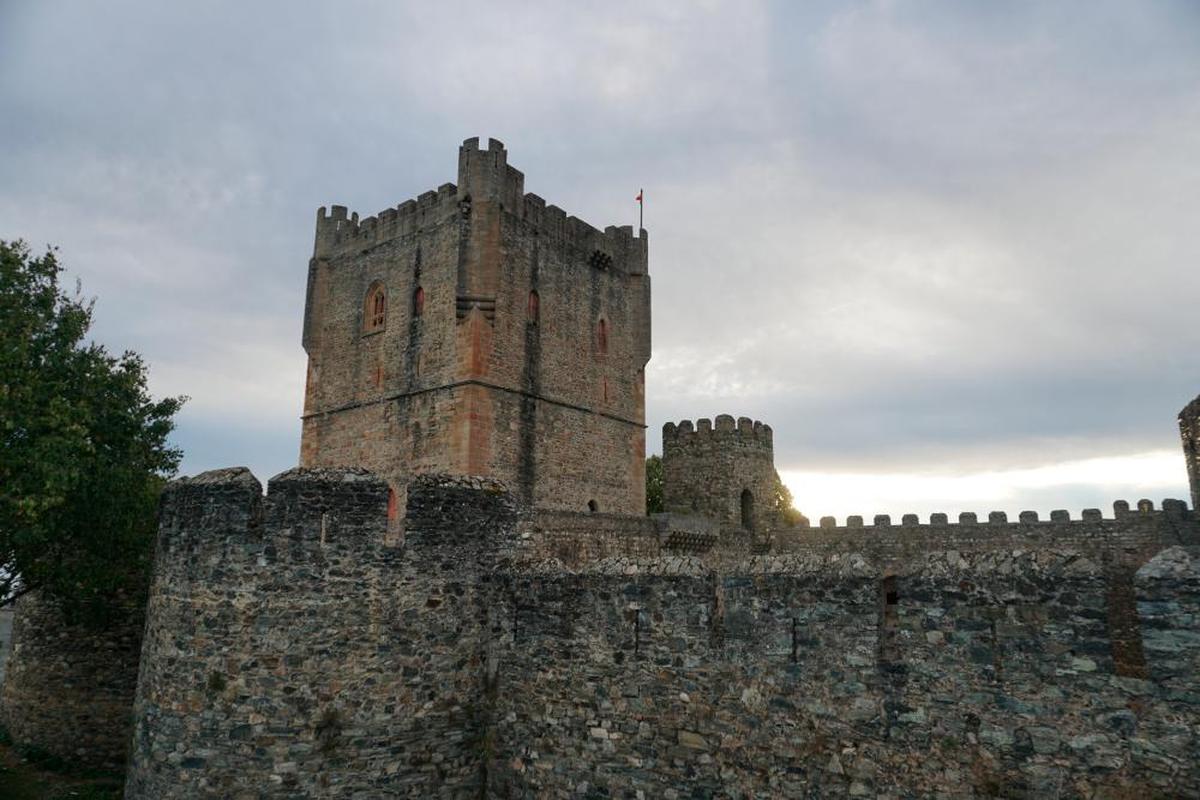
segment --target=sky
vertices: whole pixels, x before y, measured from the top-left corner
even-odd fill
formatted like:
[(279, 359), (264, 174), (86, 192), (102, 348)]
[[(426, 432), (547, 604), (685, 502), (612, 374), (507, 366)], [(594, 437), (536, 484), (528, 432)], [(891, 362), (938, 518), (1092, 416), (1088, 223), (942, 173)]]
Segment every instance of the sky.
[(97, 302), (94, 336), (113, 351), (137, 350), (149, 361), (154, 394), (190, 396), (175, 433), (186, 474), (241, 463), (267, 478), (297, 463), (305, 360), (299, 337), (316, 208), (338, 202), (367, 216), (455, 178), (458, 144), (472, 136), (500, 138), (529, 190), (598, 227), (636, 223), (635, 192), (644, 187), (653, 285), (653, 356), (647, 370), (647, 445), (657, 452), (662, 423), (732, 413), (772, 424), (777, 468), (809, 517), (997, 510), (1106, 509), (1117, 499), (1188, 497), (1175, 414), (1200, 391), (1200, 225), (1200, 4), (1193, 2), (918, 2), (294, 3), (0, 2), (0, 237), (57, 246), (69, 272)]

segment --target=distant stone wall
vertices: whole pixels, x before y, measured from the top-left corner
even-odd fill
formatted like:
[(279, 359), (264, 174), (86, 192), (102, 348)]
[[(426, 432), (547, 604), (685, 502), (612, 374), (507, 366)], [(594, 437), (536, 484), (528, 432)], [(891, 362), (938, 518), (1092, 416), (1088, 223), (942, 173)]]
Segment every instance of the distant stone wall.
[(971, 551), (994, 552), (1015, 548), (1031, 552), (1046, 550), (1070, 550), (1095, 560), (1114, 561), (1133, 566), (1141, 565), (1164, 547), (1191, 542), (1197, 528), (1195, 515), (1182, 500), (1164, 500), (1159, 511), (1151, 500), (1142, 499), (1132, 507), (1125, 501), (1116, 501), (1108, 518), (1098, 509), (1086, 509), (1074, 520), (1066, 510), (1052, 512), (1048, 520), (1029, 510), (1010, 520), (1005, 512), (992, 512), (981, 518), (974, 513), (963, 513), (952, 523), (945, 514), (931, 514), (928, 523), (920, 523), (916, 514), (905, 515), (897, 522), (887, 515), (877, 515), (867, 524), (861, 516), (849, 516), (840, 527), (833, 517), (822, 517), (819, 527), (800, 527), (775, 530), (766, 534), (770, 553), (830, 556), (840, 553), (864, 553), (886, 566), (940, 551)]
[(295, 470), (274, 479), (264, 502), (250, 473), (233, 469), (178, 482), (167, 491), (138, 695), (128, 797), (578, 797), (973, 796), (1194, 796), (1200, 792), (1200, 740), (1200, 522), (1182, 503), (1116, 509), (1114, 518), (1063, 519), (916, 524), (915, 519), (774, 531), (752, 546), (705, 521), (674, 515), (646, 518), (520, 510), (503, 486), (483, 479), (425, 477), (410, 486), (403, 544), (387, 544), (387, 486), (362, 470)]
[(0, 722), (17, 744), (34, 746), (77, 766), (115, 770), (124, 769), (132, 722), (131, 709), (136, 683), (144, 616), (142, 608), (117, 603), (120, 610), (111, 623), (100, 629), (67, 623), (59, 609), (33, 592), (18, 599), (12, 627), (12, 646), (0, 692)]

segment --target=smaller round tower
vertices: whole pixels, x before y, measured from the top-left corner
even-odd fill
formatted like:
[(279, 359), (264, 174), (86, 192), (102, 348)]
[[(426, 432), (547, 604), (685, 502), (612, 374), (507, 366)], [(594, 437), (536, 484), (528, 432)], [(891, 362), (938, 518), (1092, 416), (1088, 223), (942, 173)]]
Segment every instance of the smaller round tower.
[(774, 466), (772, 428), (743, 416), (735, 421), (731, 415), (718, 415), (715, 420), (700, 419), (695, 422), (666, 423), (663, 428), (663, 479), (664, 507), (667, 512), (702, 515), (719, 521), (723, 527), (739, 527), (751, 532), (771, 529), (778, 524), (777, 513), (773, 506), (777, 476)]

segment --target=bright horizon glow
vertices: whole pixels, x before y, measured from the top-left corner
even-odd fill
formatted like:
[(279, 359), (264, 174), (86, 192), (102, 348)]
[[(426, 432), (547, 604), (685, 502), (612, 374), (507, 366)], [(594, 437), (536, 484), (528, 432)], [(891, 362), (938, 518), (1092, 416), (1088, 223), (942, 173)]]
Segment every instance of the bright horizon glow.
[[(912, 473), (877, 473), (781, 471), (780, 476), (793, 495), (796, 505), (815, 526), (821, 516), (834, 516), (842, 524), (848, 515), (861, 515), (868, 524), (875, 514), (890, 514), (896, 523), (904, 513), (917, 513), (924, 523), (932, 512), (958, 513), (971, 510), (986, 518), (987, 511), (1006, 511), (1012, 519), (1022, 510), (1035, 510), (1045, 518), (1054, 508), (1067, 508), (1076, 520), (1083, 507), (1099, 507), (1109, 518), (1114, 500), (1126, 500), (1132, 505), (1142, 497), (1152, 498), (1157, 509), (1165, 497), (1187, 498), (1185, 468), (1180, 452), (1161, 450), (1129, 455), (1071, 461), (1030, 468), (953, 475), (930, 472)], [(1014, 498), (1044, 495), (1054, 504), (1017, 507)]]

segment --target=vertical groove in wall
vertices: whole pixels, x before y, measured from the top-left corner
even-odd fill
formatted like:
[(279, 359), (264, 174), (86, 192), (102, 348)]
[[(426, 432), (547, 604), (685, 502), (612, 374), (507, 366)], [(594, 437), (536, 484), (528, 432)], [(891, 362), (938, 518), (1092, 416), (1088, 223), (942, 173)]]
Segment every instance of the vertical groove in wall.
[(1115, 673), (1120, 676), (1148, 679), (1149, 675), (1145, 657), (1132, 570), (1127, 568), (1112, 568), (1105, 572), (1105, 595), (1106, 617)]
[[(534, 490), (537, 480), (536, 448), (538, 436), (537, 401), (535, 397), (541, 395), (541, 329), (540, 306), (537, 319), (532, 317), (527, 306), (526, 310), (523, 369), (521, 379), (521, 386), (527, 394), (520, 398), (518, 456), (517, 470), (519, 498), (529, 507), (535, 504)], [(535, 237), (533, 241), (529, 292), (538, 292), (540, 298), (539, 240)]]

